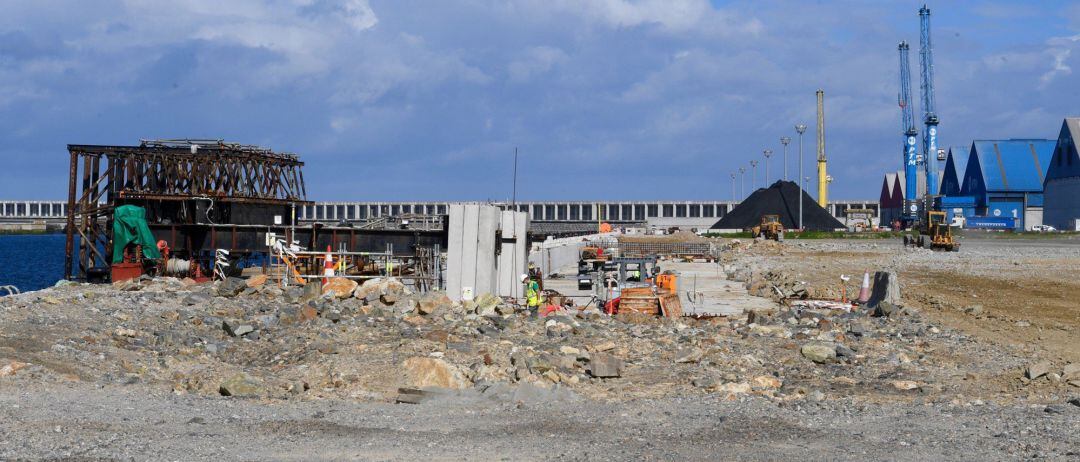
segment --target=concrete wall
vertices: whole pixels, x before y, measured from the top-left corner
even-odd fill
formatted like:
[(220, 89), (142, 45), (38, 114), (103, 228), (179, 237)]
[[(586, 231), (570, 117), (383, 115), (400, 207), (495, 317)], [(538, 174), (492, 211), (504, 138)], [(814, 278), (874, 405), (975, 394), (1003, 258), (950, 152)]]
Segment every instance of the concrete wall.
[(449, 210), (447, 262), (446, 272), (447, 294), (452, 300), (460, 301), (467, 290), (475, 296), (486, 293), (507, 297), (520, 297), (523, 289), (514, 279), (527, 270), (527, 251), (525, 234), (528, 224), (528, 218), (524, 213), (504, 212), (493, 206), (474, 204), (451, 204)]
[(1043, 223), (1054, 227), (1060, 230), (1072, 230), (1076, 220), (1080, 217), (1080, 177), (1066, 177), (1047, 180), (1045, 188), (1044, 200)]

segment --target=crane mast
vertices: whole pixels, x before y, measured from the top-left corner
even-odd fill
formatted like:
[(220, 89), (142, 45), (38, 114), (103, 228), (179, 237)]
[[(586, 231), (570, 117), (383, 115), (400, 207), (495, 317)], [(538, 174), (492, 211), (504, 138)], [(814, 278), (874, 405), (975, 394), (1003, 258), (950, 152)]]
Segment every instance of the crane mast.
[(825, 149), (824, 106), (824, 91), (820, 89), (816, 91), (817, 103), (817, 162), (818, 184), (818, 202), (822, 207), (826, 207), (828, 203), (828, 185), (833, 179), (827, 175), (827, 162)]
[(902, 131), (904, 138), (904, 147), (903, 152), (905, 179), (905, 194), (904, 213), (909, 221), (915, 218), (917, 209), (911, 210), (916, 203), (919, 195), (917, 177), (917, 171), (919, 162), (916, 145), (916, 139), (918, 134), (915, 124), (912, 101), (909, 53), (909, 44), (905, 41), (901, 41), (898, 46), (900, 65), (900, 91), (898, 95), (898, 101), (902, 114)]
[(934, 195), (938, 194), (937, 171), (938, 149), (938, 129), (939, 120), (935, 110), (934, 75), (931, 38), (930, 31), (930, 10), (925, 4), (919, 11), (921, 27), (921, 46), (920, 50), (921, 64), (921, 85), (925, 130), (923, 139), (925, 171), (926, 171), (927, 194)]

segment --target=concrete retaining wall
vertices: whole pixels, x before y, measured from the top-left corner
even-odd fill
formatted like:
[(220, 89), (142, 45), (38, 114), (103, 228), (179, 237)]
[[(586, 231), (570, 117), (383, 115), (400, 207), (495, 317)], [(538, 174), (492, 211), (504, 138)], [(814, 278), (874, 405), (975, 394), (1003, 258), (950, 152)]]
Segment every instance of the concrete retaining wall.
[(517, 279), (520, 274), (527, 271), (526, 243), (527, 215), (522, 212), (504, 212), (493, 206), (476, 204), (451, 204), (449, 210), (447, 262), (446, 270), (447, 294), (454, 301), (486, 293), (507, 297), (522, 297), (523, 287)]

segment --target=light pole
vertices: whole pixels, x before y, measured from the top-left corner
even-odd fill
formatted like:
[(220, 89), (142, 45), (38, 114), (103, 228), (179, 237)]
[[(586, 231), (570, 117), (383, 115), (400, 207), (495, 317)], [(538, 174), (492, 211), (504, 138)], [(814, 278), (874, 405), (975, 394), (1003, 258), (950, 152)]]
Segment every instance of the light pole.
[[(808, 127), (804, 124), (798, 124), (794, 127), (799, 136), (799, 178), (803, 178), (803, 135)], [(799, 218), (798, 222), (800, 231), (803, 230), (803, 199), (805, 182), (799, 188)]]
[(766, 149), (762, 152), (765, 158), (765, 177), (764, 186), (769, 188), (769, 159), (773, 152), (771, 149)]
[(751, 187), (752, 191), (757, 189), (756, 188), (756, 166), (758, 165), (758, 161), (756, 160), (751, 160), (750, 163), (752, 170), (752, 180)]
[(746, 171), (745, 167), (739, 167), (740, 179), (740, 198), (745, 198), (745, 171)]
[(732, 202), (736, 200), (735, 190), (736, 192), (735, 185), (736, 174), (732, 173), (730, 174), (731, 182), (731, 194)]
[(787, 147), (791, 140), (791, 138), (783, 135), (780, 139), (781, 144), (784, 146), (784, 180), (787, 181), (788, 179), (787, 163), (788, 161), (787, 151)]

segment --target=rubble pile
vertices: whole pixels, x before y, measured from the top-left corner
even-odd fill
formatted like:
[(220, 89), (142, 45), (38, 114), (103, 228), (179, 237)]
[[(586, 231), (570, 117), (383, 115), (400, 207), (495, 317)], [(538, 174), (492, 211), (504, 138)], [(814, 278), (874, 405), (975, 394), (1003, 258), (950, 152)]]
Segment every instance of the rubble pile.
[[(282, 289), (259, 277), (199, 284), (168, 278), (134, 280), (111, 287), (67, 283), (44, 291), (0, 299), (0, 326), (7, 335), (0, 347), (3, 380), (42, 382), (86, 381), (107, 385), (143, 385), (194, 394), (283, 399), (345, 398), (363, 400), (413, 402), (442, 390), (464, 390), (483, 396), (579, 396), (608, 399), (716, 394), (726, 399), (759, 396), (780, 401), (847, 398), (867, 399), (921, 391), (964, 396), (989, 392), (955, 377), (956, 361), (971, 361), (982, 374), (1025, 374), (1023, 360), (1004, 351), (984, 362), (986, 348), (970, 344), (964, 336), (931, 325), (914, 310), (904, 309), (887, 318), (864, 313), (783, 307), (750, 313), (744, 318), (679, 319), (608, 316), (593, 307), (539, 319), (487, 293), (465, 303), (454, 303), (443, 293), (416, 294), (395, 279), (376, 279), (359, 284), (343, 279)], [(780, 272), (757, 272), (747, 281), (751, 286), (790, 298), (803, 296), (811, 290)], [(1026, 382), (1014, 381), (1016, 386), (1061, 385), (1076, 376), (1075, 366), (1048, 364), (1027, 372)]]

